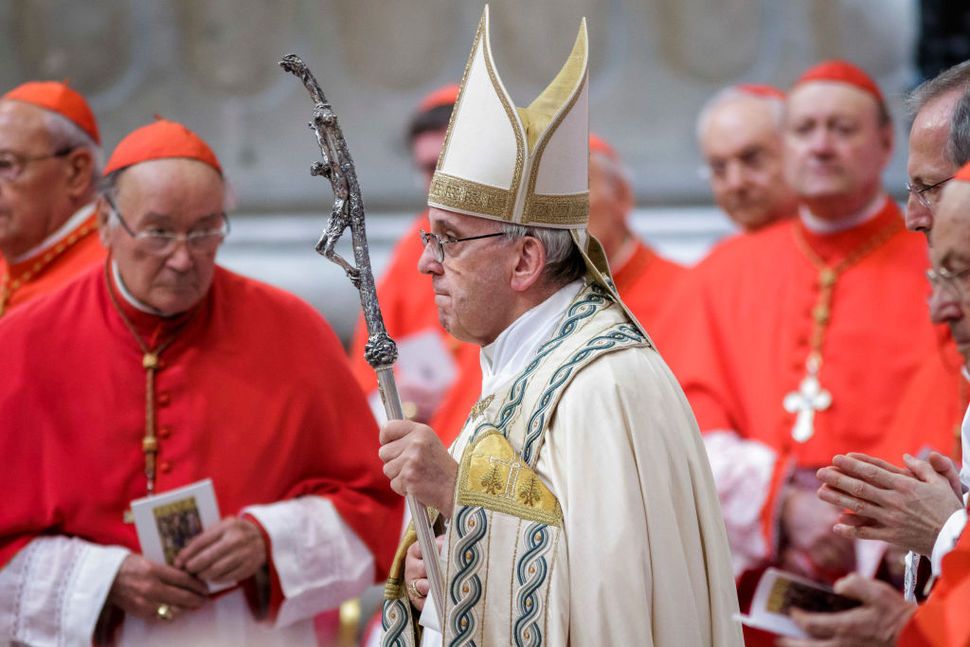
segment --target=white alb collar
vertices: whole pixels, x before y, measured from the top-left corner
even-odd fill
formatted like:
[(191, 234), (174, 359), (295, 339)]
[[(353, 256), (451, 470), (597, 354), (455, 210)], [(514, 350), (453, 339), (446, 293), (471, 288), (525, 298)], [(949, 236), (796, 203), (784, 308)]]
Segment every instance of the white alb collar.
[(125, 285), (118, 269), (117, 262), (112, 259), (111, 266), (112, 274), (119, 291), (126, 302), (139, 311), (152, 315), (162, 317), (168, 316), (149, 305), (142, 302), (131, 294)]
[(494, 342), (481, 348), (480, 359), (483, 377), (482, 393), (489, 393), (522, 370), (533, 357), (541, 344), (547, 340), (569, 305), (584, 286), (582, 279), (568, 284), (539, 304), (524, 313), (498, 335)]
[(880, 191), (876, 196), (865, 208), (853, 215), (834, 222), (820, 218), (811, 213), (807, 207), (802, 204), (799, 208), (799, 216), (802, 222), (809, 231), (818, 234), (833, 234), (854, 228), (876, 217), (884, 207), (886, 202), (889, 198), (886, 194)]

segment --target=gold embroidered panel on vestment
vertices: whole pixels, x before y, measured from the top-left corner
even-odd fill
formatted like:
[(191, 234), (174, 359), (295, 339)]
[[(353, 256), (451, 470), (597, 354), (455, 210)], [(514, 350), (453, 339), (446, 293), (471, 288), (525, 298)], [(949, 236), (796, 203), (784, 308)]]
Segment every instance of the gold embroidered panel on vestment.
[(511, 515), (523, 519), (559, 526), (562, 522), (562, 511), (558, 501), (533, 470), (526, 464), (504, 436), (497, 431), (479, 437), (463, 453), (458, 479), (457, 504), (468, 506), (477, 506)]

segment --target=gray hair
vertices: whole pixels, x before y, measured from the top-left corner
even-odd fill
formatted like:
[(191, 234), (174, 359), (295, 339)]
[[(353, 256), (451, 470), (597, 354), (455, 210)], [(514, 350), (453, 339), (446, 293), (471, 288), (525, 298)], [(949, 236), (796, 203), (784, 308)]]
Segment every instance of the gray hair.
[(544, 227), (529, 226), (507, 223), (502, 225), (501, 231), (508, 240), (515, 240), (528, 236), (537, 239), (544, 247), (546, 254), (546, 264), (543, 270), (543, 276), (548, 283), (555, 286), (563, 286), (584, 276), (586, 269), (585, 263), (579, 250), (574, 243), (569, 230)]
[(970, 162), (970, 87), (962, 93), (954, 108), (950, 123), (950, 131), (945, 149), (945, 154), (958, 167)]
[(936, 76), (922, 83), (906, 97), (906, 106), (908, 115), (911, 121), (929, 103), (945, 95), (956, 92), (962, 92), (957, 102), (950, 120), (950, 132), (943, 153), (948, 160), (959, 167), (970, 160), (970, 89), (970, 59), (948, 68)]
[(970, 88), (970, 59), (948, 68), (936, 76), (922, 83), (909, 93), (905, 99), (905, 104), (908, 118), (911, 122), (920, 110), (928, 103), (942, 96), (951, 92)]
[(702, 107), (698, 115), (695, 127), (695, 134), (698, 141), (701, 139), (705, 125), (710, 118), (714, 110), (726, 104), (739, 99), (746, 98), (764, 102), (770, 108), (776, 129), (781, 130), (784, 116), (784, 100), (779, 97), (765, 96), (748, 92), (736, 86), (730, 86), (720, 90), (707, 100)]
[(100, 146), (82, 129), (76, 124), (60, 114), (47, 110), (42, 110), (44, 119), (45, 128), (49, 135), (53, 151), (80, 149), (87, 150), (92, 157), (91, 180), (91, 192), (95, 191), (101, 176), (102, 162), (102, 152)]

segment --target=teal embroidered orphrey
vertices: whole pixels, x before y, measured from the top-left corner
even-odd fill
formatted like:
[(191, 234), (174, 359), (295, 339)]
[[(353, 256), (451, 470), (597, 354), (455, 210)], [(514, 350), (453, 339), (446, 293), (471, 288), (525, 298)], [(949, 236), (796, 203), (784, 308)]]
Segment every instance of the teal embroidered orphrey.
[(506, 397), (507, 404), (503, 405), (496, 422), (483, 422), (475, 430), (475, 437), (485, 430), (497, 430), (507, 435), (505, 431), (517, 408), (521, 405), (530, 377), (542, 363), (547, 356), (554, 351), (570, 336), (577, 330), (581, 323), (590, 318), (605, 307), (609, 306), (612, 302), (603, 290), (598, 285), (589, 285), (585, 291), (585, 295), (571, 304), (562, 323), (554, 336), (540, 347), (535, 357), (513, 383)]
[(464, 507), (457, 514), (454, 523), (458, 538), (455, 552), (455, 571), (449, 589), (450, 599), (453, 606), (448, 619), (453, 637), (448, 646), (475, 645), (473, 638), (480, 622), (478, 604), (482, 596), (482, 582), (479, 574), (484, 562), (479, 544), (487, 535), (487, 518), (484, 510), (479, 507)]
[(515, 582), (516, 589), (513, 593), (515, 608), (513, 631), (516, 646), (535, 647), (543, 643), (542, 629), (537, 621), (545, 609), (544, 601), (538, 593), (548, 573), (548, 567), (546, 556), (552, 545), (551, 534), (546, 524), (534, 524), (527, 525), (524, 531), (524, 545), (527, 549), (517, 563)]
[(605, 334), (593, 338), (580, 350), (575, 353), (568, 361), (557, 369), (549, 381), (549, 386), (539, 399), (539, 406), (532, 414), (529, 421), (527, 434), (522, 452), (523, 459), (530, 467), (534, 467), (538, 454), (536, 446), (545, 428), (546, 415), (550, 407), (557, 399), (559, 390), (568, 382), (575, 368), (584, 364), (594, 355), (607, 351), (616, 350), (618, 347), (643, 344), (647, 339), (636, 327), (629, 324), (619, 324)]

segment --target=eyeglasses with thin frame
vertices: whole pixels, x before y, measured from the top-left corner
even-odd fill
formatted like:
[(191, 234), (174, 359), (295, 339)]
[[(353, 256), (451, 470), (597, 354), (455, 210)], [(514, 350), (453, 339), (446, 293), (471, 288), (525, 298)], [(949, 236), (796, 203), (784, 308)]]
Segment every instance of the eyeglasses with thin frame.
[(8, 181), (13, 181), (19, 178), (25, 170), (26, 166), (32, 162), (64, 157), (74, 150), (75, 146), (70, 146), (59, 149), (52, 153), (32, 156), (9, 150), (4, 150), (0, 151), (0, 179)]
[(936, 196), (943, 185), (952, 180), (954, 176), (950, 176), (940, 181), (928, 186), (915, 186), (910, 183), (905, 184), (906, 191), (916, 199), (921, 205), (927, 209), (933, 209), (936, 199), (930, 200), (930, 196)]
[(123, 217), (112, 199), (106, 196), (105, 199), (111, 210), (111, 215), (118, 219), (126, 233), (134, 239), (139, 247), (146, 253), (156, 256), (167, 256), (173, 253), (180, 241), (184, 241), (188, 250), (192, 253), (203, 254), (215, 252), (229, 233), (230, 229), (228, 216), (224, 213), (219, 214), (222, 221), (221, 227), (216, 228), (200, 229), (182, 233), (156, 227), (151, 227), (136, 232), (131, 228)]
[(969, 268), (954, 272), (945, 268), (933, 268), (926, 270), (926, 276), (934, 291), (938, 289), (950, 288), (957, 295), (963, 297), (965, 290), (961, 285), (961, 280), (970, 274), (970, 266)]
[(419, 229), (419, 235), (422, 242), (425, 247), (434, 242), (432, 249), (433, 257), (437, 263), (443, 263), (445, 256), (445, 250), (444, 246), (462, 242), (490, 238), (500, 236), (504, 236), (505, 232), (499, 232), (488, 234), (459, 238), (449, 237), (451, 236), (444, 237)]

